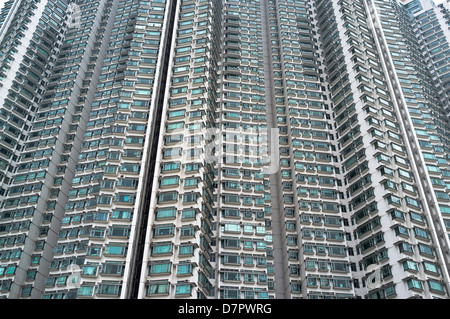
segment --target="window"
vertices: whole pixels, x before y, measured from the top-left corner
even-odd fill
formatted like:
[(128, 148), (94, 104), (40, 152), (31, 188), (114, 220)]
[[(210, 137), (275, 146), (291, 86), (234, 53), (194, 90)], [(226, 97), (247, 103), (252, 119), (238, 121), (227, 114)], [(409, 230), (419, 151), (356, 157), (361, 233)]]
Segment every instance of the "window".
[(401, 205), (401, 198), (398, 197), (394, 195), (391, 195), (387, 197), (387, 200), (389, 204), (392, 204)]
[(166, 193), (163, 193), (159, 194), (158, 199), (158, 203), (173, 201), (176, 201), (178, 196), (178, 193), (176, 192), (170, 192)]
[(400, 211), (395, 209), (395, 210), (392, 211), (391, 214), (392, 219), (396, 219), (405, 220), (404, 213)]
[(16, 266), (14, 265), (10, 266), (9, 265), (6, 269), (6, 273), (7, 275), (11, 275), (15, 274)]
[(222, 226), (222, 230), (225, 232), (231, 232), (240, 233), (241, 231), (241, 226), (238, 224), (226, 224)]
[(336, 255), (345, 256), (346, 254), (346, 252), (345, 247), (337, 246), (329, 246), (328, 249), (329, 254), (332, 255)]
[[(240, 247), (240, 240), (237, 238), (225, 238), (220, 242), (222, 242), (222, 246), (225, 248), (236, 248)], [(245, 248), (253, 249), (253, 243), (250, 241), (248, 241), (244, 247)]]
[(185, 283), (181, 284), (181, 283), (176, 285), (175, 294), (176, 295), (190, 295), (191, 293), (191, 287), (190, 283)]
[(118, 296), (120, 295), (121, 289), (121, 285), (118, 283), (113, 282), (109, 283), (105, 282), (103, 282), (99, 284), (97, 294), (111, 295)]
[(411, 271), (417, 272), (418, 270), (418, 264), (415, 262), (411, 260), (407, 260), (403, 262), (403, 269), (406, 271), (410, 270)]
[(307, 286), (310, 287), (317, 287), (317, 280), (320, 278), (314, 277), (308, 277), (307, 280)]
[(198, 183), (198, 179), (196, 178), (186, 178), (184, 181), (184, 185), (185, 187), (196, 186)]
[(197, 201), (197, 193), (190, 193), (188, 194), (184, 194), (183, 197), (183, 203), (197, 202), (195, 201)]
[(311, 260), (307, 260), (306, 259), (305, 264), (306, 269), (311, 270), (315, 270), (316, 268), (315, 263), (316, 265), (315, 261)]
[(122, 263), (112, 262), (107, 262), (101, 266), (101, 272), (102, 274), (117, 275), (121, 275), (123, 274), (124, 266)]
[(184, 264), (179, 264), (177, 267), (177, 275), (191, 275), (192, 273), (192, 264), (188, 263), (182, 263)]
[(90, 237), (93, 238), (104, 238), (106, 230), (106, 228), (102, 228), (104, 227), (100, 228), (95, 228), (91, 229), (90, 233)]
[(169, 225), (156, 225), (153, 231), (153, 235), (154, 237), (163, 236), (169, 236), (173, 235), (175, 230), (175, 226), (171, 224), (167, 224)]
[(77, 294), (79, 296), (92, 296), (94, 291), (94, 286), (82, 286), (78, 289)]
[(173, 218), (176, 216), (176, 209), (174, 208), (166, 208), (162, 209), (158, 209), (156, 213), (156, 219)]
[(445, 293), (444, 286), (439, 282), (435, 280), (431, 279), (429, 279), (428, 282), (429, 289), (432, 291), (440, 293)]
[(98, 267), (97, 265), (85, 265), (83, 266), (82, 275), (92, 276), (96, 276), (97, 275), (97, 271)]
[(164, 294), (168, 294), (170, 290), (170, 285), (168, 281), (152, 281), (154, 282), (150, 282), (148, 287), (147, 290), (147, 295)]
[(162, 179), (160, 183), (161, 186), (165, 186), (178, 185), (179, 181), (179, 177), (177, 176), (175, 177), (166, 177), (162, 178)]
[(185, 170), (186, 172), (197, 171), (199, 170), (199, 164), (195, 164), (197, 163), (193, 164), (186, 164)]
[(408, 229), (400, 225), (396, 227), (395, 230), (396, 235), (401, 236), (409, 237), (409, 233)]
[(125, 256), (127, 251), (127, 246), (122, 244), (110, 244), (105, 246), (105, 255), (116, 255)]
[(180, 168), (180, 163), (166, 163), (168, 164), (163, 164), (161, 169), (163, 172), (166, 171), (175, 170), (179, 170)]
[(398, 170), (399, 176), (404, 177), (408, 179), (412, 179), (412, 175), (409, 172), (399, 168)]
[(115, 210), (111, 213), (111, 219), (125, 219), (130, 220), (132, 215), (131, 211), (127, 211)]
[(221, 275), (223, 281), (233, 281), (240, 282), (241, 280), (241, 274), (238, 272), (227, 271), (222, 274)]
[(417, 279), (413, 278), (412, 278), (407, 281), (408, 288), (411, 290), (423, 290), (423, 287), (422, 282)]
[(336, 288), (347, 289), (351, 289), (352, 285), (350, 279), (345, 277), (334, 277), (333, 280), (333, 287)]
[(419, 243), (418, 245), (419, 251), (422, 255), (423, 254), (431, 256), (434, 256), (434, 251), (432, 247)]
[(428, 236), (428, 232), (426, 230), (416, 227), (414, 227), (414, 232), (416, 236), (421, 237), (426, 239), (430, 238)]
[(390, 163), (390, 157), (386, 155), (382, 154), (379, 154), (377, 157), (377, 158), (379, 162), (382, 161), (389, 163)]
[(171, 271), (171, 262), (169, 261), (165, 261), (161, 262), (155, 263), (150, 264), (149, 269), (148, 275), (163, 274), (169, 274)]
[(183, 210), (181, 214), (181, 218), (184, 219), (191, 219), (195, 218), (196, 212), (194, 209), (186, 209), (188, 210)]
[(193, 237), (195, 234), (195, 230), (194, 226), (184, 226), (180, 228), (180, 237)]
[(439, 274), (439, 269), (437, 265), (433, 263), (427, 261), (423, 261), (423, 265), (425, 272), (429, 272), (433, 274)]
[(166, 254), (171, 254), (173, 251), (173, 244), (171, 243), (167, 243), (169, 244), (157, 244), (152, 247), (152, 256), (154, 256)]
[(194, 250), (194, 246), (192, 245), (180, 245), (179, 248), (179, 255), (193, 255)]
[(343, 233), (339, 231), (327, 231), (326, 233), (327, 239), (334, 240), (343, 241), (344, 239), (344, 233)]

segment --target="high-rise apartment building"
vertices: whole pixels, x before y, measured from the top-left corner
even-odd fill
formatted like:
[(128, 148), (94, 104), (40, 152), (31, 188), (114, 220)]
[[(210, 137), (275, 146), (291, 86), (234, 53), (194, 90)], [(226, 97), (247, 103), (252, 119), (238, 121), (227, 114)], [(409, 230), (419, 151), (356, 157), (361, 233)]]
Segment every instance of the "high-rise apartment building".
[(435, 5), (427, 0), (83, 0), (12, 0), (5, 3), (0, 18), (0, 296), (4, 298), (72, 299), (77, 298), (239, 298), (244, 299), (449, 298), (450, 226), (450, 193), (449, 51), (449, 4)]
[(407, 9), (414, 17), (414, 32), (419, 35), (418, 39), (420, 46), (418, 49), (423, 53), (427, 68), (432, 75), (434, 82), (437, 86), (440, 99), (448, 118), (449, 114), (449, 79), (449, 75), (448, 71), (449, 65), (447, 60), (448, 56), (447, 48), (449, 44), (450, 36), (450, 31), (448, 28), (449, 19), (448, 12), (448, 4), (446, 3), (436, 6), (431, 2), (424, 2), (412, 1), (406, 4)]

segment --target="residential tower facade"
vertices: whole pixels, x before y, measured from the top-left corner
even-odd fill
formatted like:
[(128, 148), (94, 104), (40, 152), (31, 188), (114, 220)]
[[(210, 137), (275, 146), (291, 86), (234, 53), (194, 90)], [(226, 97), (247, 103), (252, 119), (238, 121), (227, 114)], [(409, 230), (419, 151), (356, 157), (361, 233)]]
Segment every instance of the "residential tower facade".
[(448, 7), (425, 1), (231, 0), (116, 0), (44, 1), (18, 0), (7, 2), (0, 17), (0, 93), (0, 295), (5, 298), (79, 299), (83, 298), (308, 299), (448, 298), (450, 206), (449, 126), (447, 89)]

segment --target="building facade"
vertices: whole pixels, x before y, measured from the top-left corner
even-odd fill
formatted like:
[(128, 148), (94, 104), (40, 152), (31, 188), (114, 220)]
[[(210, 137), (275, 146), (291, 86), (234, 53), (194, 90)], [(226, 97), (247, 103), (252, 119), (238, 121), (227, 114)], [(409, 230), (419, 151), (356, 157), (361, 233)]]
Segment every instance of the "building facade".
[(402, 1), (372, 0), (172, 0), (18, 0), (6, 2), (0, 17), (0, 297), (15, 299), (138, 298), (249, 299), (448, 298), (450, 250), (450, 201), (448, 65), (448, 4), (435, 5), (427, 0)]

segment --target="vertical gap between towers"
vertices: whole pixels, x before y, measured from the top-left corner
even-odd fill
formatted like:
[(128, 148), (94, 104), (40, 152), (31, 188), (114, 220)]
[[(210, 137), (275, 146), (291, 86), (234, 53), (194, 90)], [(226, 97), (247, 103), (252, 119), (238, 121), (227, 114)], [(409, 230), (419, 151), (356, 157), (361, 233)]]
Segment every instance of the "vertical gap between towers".
[[(267, 10), (268, 7), (267, 0), (261, 0), (260, 4), (261, 12), (262, 38), (263, 49), (264, 83), (266, 99), (267, 128), (269, 152), (272, 160), (279, 161), (278, 157), (273, 157), (274, 152), (278, 155), (278, 150), (272, 149), (279, 143), (271, 140), (274, 137), (271, 133), (272, 129), (278, 130), (274, 120), (273, 73), (270, 43), (269, 22)], [(275, 289), (276, 298), (282, 299), (286, 298), (286, 291), (284, 274), (286, 268), (284, 264), (284, 255), (282, 245), (282, 229), (279, 205), (279, 197), (280, 191), (278, 185), (278, 179), (279, 171), (269, 174), (270, 186), (271, 212), (272, 222), (272, 228), (274, 259)], [(271, 165), (279, 163), (268, 163)]]
[(177, 4), (177, 0), (175, 0), (171, 5), (170, 9), (167, 38), (163, 56), (161, 75), (161, 80), (159, 84), (158, 101), (157, 99), (156, 109), (153, 126), (154, 130), (149, 150), (148, 167), (147, 175), (145, 179), (145, 186), (143, 190), (143, 205), (140, 212), (142, 215), (138, 227), (136, 254), (136, 259), (134, 262), (133, 272), (131, 277), (132, 279), (130, 285), (130, 299), (137, 299), (139, 293), (140, 281), (145, 245), (146, 231), (148, 222), (150, 205), (155, 167), (158, 150), (159, 135), (161, 128), (161, 119), (165, 96), (165, 92), (171, 47), (173, 34), (171, 25), (173, 26)]

